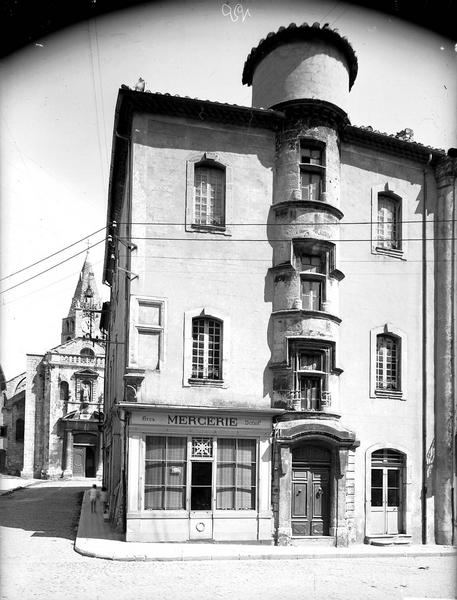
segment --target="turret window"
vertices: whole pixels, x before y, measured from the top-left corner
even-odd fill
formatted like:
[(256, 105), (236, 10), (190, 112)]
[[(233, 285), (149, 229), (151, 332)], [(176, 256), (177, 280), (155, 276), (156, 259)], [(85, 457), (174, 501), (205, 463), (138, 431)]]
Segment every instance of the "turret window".
[(322, 194), (325, 189), (325, 160), (324, 145), (317, 141), (311, 140), (300, 140), (300, 155), (299, 159), (300, 171), (300, 176), (301, 198), (305, 201), (322, 201)]

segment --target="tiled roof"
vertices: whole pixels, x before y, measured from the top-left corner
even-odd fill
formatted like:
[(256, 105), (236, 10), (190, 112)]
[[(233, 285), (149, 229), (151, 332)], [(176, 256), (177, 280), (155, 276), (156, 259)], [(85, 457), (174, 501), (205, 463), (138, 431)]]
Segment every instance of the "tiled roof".
[(347, 38), (341, 36), (337, 29), (330, 29), (326, 23), (321, 27), (319, 23), (315, 23), (311, 26), (306, 23), (298, 26), (293, 22), (287, 27), (280, 27), (277, 32), (271, 32), (263, 39), (259, 43), (256, 47), (252, 49), (246, 60), (243, 71), (242, 84), (251, 85), (253, 76), (255, 69), (262, 59), (279, 46), (283, 44), (306, 40), (315, 39), (325, 40), (334, 44), (344, 55), (347, 61), (349, 70), (349, 84), (351, 89), (357, 75), (358, 69), (358, 63), (356, 55), (352, 47)]

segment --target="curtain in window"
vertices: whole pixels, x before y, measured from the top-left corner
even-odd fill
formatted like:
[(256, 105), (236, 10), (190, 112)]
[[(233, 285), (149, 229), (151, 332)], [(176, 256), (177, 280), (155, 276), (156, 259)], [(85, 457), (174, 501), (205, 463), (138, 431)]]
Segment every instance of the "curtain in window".
[(185, 509), (186, 491), (186, 478), (187, 438), (181, 437), (146, 436), (145, 463), (145, 509), (166, 509), (170, 510)]
[(256, 440), (243, 440), (218, 438), (217, 463), (216, 496), (216, 508), (223, 510), (254, 510), (256, 493)]
[(381, 389), (400, 390), (399, 381), (399, 364), (400, 360), (399, 343), (399, 339), (393, 336), (385, 335), (377, 335), (376, 365), (376, 388)]
[(399, 236), (398, 209), (398, 205), (397, 201), (387, 196), (379, 195), (378, 198), (378, 214), (377, 233), (378, 245), (381, 247), (396, 249), (400, 249)]
[(205, 166), (196, 166), (194, 176), (194, 223), (199, 225), (216, 226), (223, 226), (225, 222), (225, 173), (224, 169)]
[(305, 310), (321, 310), (322, 282), (314, 280), (302, 279), (301, 284), (301, 290), (302, 308)]

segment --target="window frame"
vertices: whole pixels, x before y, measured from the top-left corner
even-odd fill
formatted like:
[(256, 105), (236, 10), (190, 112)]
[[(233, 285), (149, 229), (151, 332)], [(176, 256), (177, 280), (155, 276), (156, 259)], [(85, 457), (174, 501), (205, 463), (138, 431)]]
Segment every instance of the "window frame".
[[(223, 372), (222, 368), (223, 354), (223, 322), (219, 319), (206, 316), (197, 316), (192, 318), (192, 372), (191, 381), (223, 382)], [(196, 322), (200, 322), (203, 326), (203, 335), (202, 356), (200, 350), (200, 343), (195, 340), (194, 336), (195, 332)], [(200, 377), (194, 374), (200, 372), (199, 362), (202, 357), (202, 369), (204, 375), (210, 372), (219, 371), (219, 377), (212, 377), (206, 376)], [(211, 358), (211, 353), (218, 351), (219, 358), (216, 365), (215, 357)], [(213, 325), (215, 330), (212, 337), (219, 336), (219, 341), (212, 339), (210, 330)], [(217, 350), (213, 347), (218, 344)]]
[[(216, 307), (206, 306), (189, 310), (184, 313), (184, 343), (183, 366), (183, 379), (182, 383), (183, 387), (212, 387), (227, 388), (230, 384), (231, 363), (230, 359), (231, 351), (231, 320), (229, 316)], [(221, 366), (222, 380), (192, 378), (193, 349), (193, 320), (200, 317), (212, 319), (218, 321), (222, 324), (222, 351)]]
[[(165, 350), (166, 307), (166, 300), (163, 298), (148, 296), (133, 296), (131, 302), (131, 317), (130, 338), (129, 367), (143, 369), (147, 372), (154, 373), (159, 373), (163, 370), (166, 355)], [(142, 334), (159, 336), (158, 343), (158, 357), (157, 368), (145, 367), (140, 360), (140, 337)], [(159, 324), (141, 322), (141, 306), (150, 306), (159, 308)]]
[[(387, 323), (382, 326), (374, 328), (370, 331), (370, 398), (388, 398), (402, 400), (406, 400), (407, 396), (407, 338), (404, 332), (390, 323)], [(398, 389), (387, 389), (378, 387), (377, 370), (378, 336), (385, 336), (397, 340), (397, 375)]]
[[(199, 233), (203, 233), (228, 236), (232, 235), (230, 224), (232, 222), (233, 206), (233, 170), (231, 165), (223, 153), (207, 152), (191, 155), (186, 161), (186, 203), (185, 230), (188, 232)], [(199, 166), (216, 168), (224, 171), (225, 177), (223, 205), (224, 203), (223, 225), (195, 223), (195, 171)]]
[[(326, 146), (324, 142), (311, 138), (299, 138), (298, 149), (299, 184), (300, 196), (302, 201), (310, 201), (321, 202), (325, 201), (326, 183)], [(304, 175), (308, 175), (311, 179), (314, 176), (319, 178), (317, 197), (311, 197), (310, 191), (311, 182), (306, 186), (302, 185), (302, 179)], [(316, 161), (310, 156), (309, 161), (302, 161), (304, 150), (309, 151), (310, 155), (314, 152), (319, 152), (320, 158)], [(305, 197), (304, 190), (305, 187), (308, 189), (308, 197)]]
[[(403, 197), (392, 190), (390, 183), (386, 183), (378, 186), (373, 186), (371, 192), (372, 197), (371, 218), (371, 248), (372, 254), (385, 255), (395, 258), (406, 260), (407, 242), (407, 225), (405, 217), (405, 205)], [(381, 198), (385, 198), (391, 201), (395, 208), (395, 215), (397, 247), (389, 247), (388, 244), (383, 244), (379, 237), (379, 204)]]

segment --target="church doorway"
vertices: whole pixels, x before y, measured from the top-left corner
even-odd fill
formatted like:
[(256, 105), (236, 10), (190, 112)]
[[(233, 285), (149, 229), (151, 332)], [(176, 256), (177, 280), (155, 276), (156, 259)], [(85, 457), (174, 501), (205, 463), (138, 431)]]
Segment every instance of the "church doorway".
[(96, 466), (96, 439), (94, 435), (85, 433), (74, 434), (73, 453), (73, 477), (89, 477), (91, 478), (96, 477), (97, 464)]

